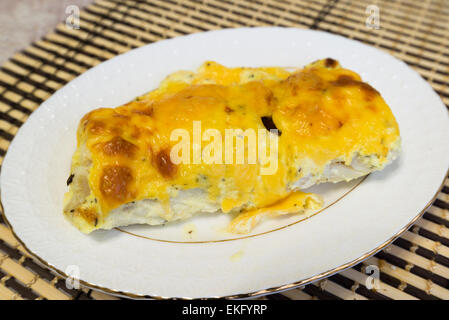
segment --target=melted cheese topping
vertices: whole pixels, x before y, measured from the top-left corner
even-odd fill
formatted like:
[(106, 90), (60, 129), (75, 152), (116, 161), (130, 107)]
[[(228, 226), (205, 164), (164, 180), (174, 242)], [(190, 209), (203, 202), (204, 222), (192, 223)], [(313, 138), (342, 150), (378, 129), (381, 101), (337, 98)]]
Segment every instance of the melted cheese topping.
[[(83, 117), (78, 128), (78, 147), (85, 145), (89, 150), (92, 160), (89, 176), (89, 184), (91, 191), (89, 212), (82, 216), (92, 225), (102, 221), (112, 209), (129, 202), (145, 199), (158, 199), (167, 205), (166, 219), (170, 220), (169, 200), (181, 190), (199, 188), (206, 189), (211, 199), (221, 202), (222, 211), (247, 210), (246, 217), (253, 217), (261, 213), (262, 208), (269, 208), (263, 212), (272, 212), (274, 203), (286, 198), (292, 193), (291, 185), (306, 174), (320, 174), (326, 164), (335, 159), (348, 164), (356, 154), (376, 157), (376, 163), (381, 164), (387, 161), (388, 151), (399, 136), (398, 126), (389, 108), (376, 90), (361, 80), (360, 76), (349, 70), (341, 68), (335, 60), (327, 59), (314, 63), (299, 71), (290, 72), (282, 68), (228, 68), (213, 62), (207, 62), (196, 72), (181, 71), (168, 76), (157, 89), (123, 106), (116, 108), (103, 108), (92, 111)], [(225, 137), (225, 129), (265, 129), (262, 117), (270, 117), (281, 133), (277, 138), (279, 147), (278, 168), (274, 175), (260, 175), (261, 164), (172, 164), (169, 151), (178, 142), (170, 141), (171, 131), (181, 128), (187, 130), (193, 138), (193, 121), (201, 121), (201, 130), (216, 129)], [(286, 209), (291, 203), (287, 201), (282, 209), (290, 213), (294, 205)], [(298, 196), (293, 196), (292, 200), (298, 206)], [(72, 167), (76, 164), (75, 155)]]

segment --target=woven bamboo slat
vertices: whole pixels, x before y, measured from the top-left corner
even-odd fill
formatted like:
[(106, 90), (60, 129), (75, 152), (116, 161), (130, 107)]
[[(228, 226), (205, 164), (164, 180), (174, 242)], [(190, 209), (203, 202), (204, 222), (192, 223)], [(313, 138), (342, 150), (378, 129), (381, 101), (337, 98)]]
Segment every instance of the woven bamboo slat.
[[(9, 59), (0, 69), (0, 165), (10, 143), (19, 128), (39, 105), (66, 83), (101, 62), (132, 49), (159, 40), (202, 31), (248, 26), (277, 26), (305, 28), (327, 31), (367, 43), (391, 54), (404, 61), (430, 83), (449, 108), (449, 2), (442, 0), (255, 0), (98, 0), (81, 11), (80, 30), (70, 30), (61, 22), (53, 31)], [(417, 223), (386, 249), (358, 265), (316, 283), (264, 297), (258, 299), (296, 299), (300, 300), (321, 299), (449, 299), (449, 178), (434, 203)], [(64, 280), (41, 266), (29, 256), (0, 218), (0, 299), (118, 299), (112, 296), (85, 288), (68, 290)], [(365, 26), (368, 5), (377, 5), (380, 11), (380, 29), (369, 29)], [(372, 275), (373, 267), (379, 271), (379, 280)]]

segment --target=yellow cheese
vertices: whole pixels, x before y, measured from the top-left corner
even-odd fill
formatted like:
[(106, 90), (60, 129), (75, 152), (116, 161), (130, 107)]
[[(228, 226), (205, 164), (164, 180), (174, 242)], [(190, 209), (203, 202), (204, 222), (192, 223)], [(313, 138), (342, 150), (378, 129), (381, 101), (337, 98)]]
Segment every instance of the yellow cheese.
[(253, 229), (258, 224), (261, 219), (271, 216), (277, 216), (290, 214), (318, 209), (322, 206), (322, 200), (315, 195), (299, 191), (295, 191), (286, 197), (271, 205), (262, 208), (254, 209), (242, 213), (232, 220), (232, 221), (228, 228), (231, 233), (247, 233)]
[[(387, 161), (387, 153), (399, 136), (398, 126), (392, 113), (380, 94), (352, 71), (341, 68), (336, 60), (326, 59), (314, 63), (299, 71), (290, 72), (282, 68), (228, 68), (214, 62), (207, 62), (196, 72), (181, 71), (168, 76), (157, 89), (121, 107), (97, 109), (83, 116), (78, 129), (78, 147), (85, 145), (91, 154), (92, 162), (89, 175), (91, 193), (88, 213), (76, 212), (90, 223), (99, 226), (111, 210), (129, 202), (145, 199), (157, 199), (166, 203), (181, 190), (196, 188), (207, 190), (210, 198), (219, 201), (225, 213), (245, 205), (246, 217), (266, 212), (260, 208), (270, 207), (269, 213), (278, 208), (271, 205), (287, 198), (291, 192), (290, 186), (307, 172), (320, 173), (328, 162), (336, 159), (349, 165), (355, 153), (362, 155), (376, 155), (376, 163), (381, 164)], [(278, 137), (278, 169), (273, 175), (260, 175), (261, 164), (193, 164), (193, 150), (191, 164), (173, 164), (170, 158), (170, 150), (177, 142), (170, 139), (173, 130), (181, 128), (187, 130), (192, 138), (194, 134), (194, 121), (200, 121), (202, 131), (210, 128), (218, 130), (224, 138), (226, 129), (265, 129), (261, 117), (271, 117), (281, 133)], [(304, 196), (297, 196), (293, 202), (286, 201), (281, 210), (290, 212)], [(72, 167), (78, 164), (74, 156)], [(284, 207), (292, 204), (291, 208)]]

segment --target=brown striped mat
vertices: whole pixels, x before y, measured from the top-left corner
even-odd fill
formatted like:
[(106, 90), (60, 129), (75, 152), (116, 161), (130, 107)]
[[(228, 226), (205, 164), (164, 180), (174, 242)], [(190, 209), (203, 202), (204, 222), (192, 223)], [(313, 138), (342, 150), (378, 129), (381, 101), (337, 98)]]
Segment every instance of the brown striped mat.
[[(88, 69), (105, 60), (134, 48), (163, 39), (207, 30), (233, 27), (274, 25), (324, 30), (364, 42), (384, 50), (401, 59), (421, 74), (449, 107), (449, 1), (443, 0), (309, 0), (259, 0), (249, 1), (227, 0), (99, 0), (81, 11), (81, 28), (72, 30), (62, 23), (52, 32), (11, 58), (0, 68), (0, 162), (5, 154), (9, 144), (19, 128), (39, 105), (59, 88)], [(449, 299), (449, 179), (446, 179), (444, 188), (434, 203), (413, 227), (386, 249), (359, 265), (316, 283), (281, 293), (268, 296), (261, 299)], [(115, 297), (90, 290), (67, 290), (64, 280), (36, 264), (20, 245), (0, 218), (0, 299), (111, 299)], [(380, 30), (365, 27), (371, 9), (370, 5), (376, 5), (380, 11)], [(370, 290), (369, 265), (379, 266), (380, 278), (377, 288)]]

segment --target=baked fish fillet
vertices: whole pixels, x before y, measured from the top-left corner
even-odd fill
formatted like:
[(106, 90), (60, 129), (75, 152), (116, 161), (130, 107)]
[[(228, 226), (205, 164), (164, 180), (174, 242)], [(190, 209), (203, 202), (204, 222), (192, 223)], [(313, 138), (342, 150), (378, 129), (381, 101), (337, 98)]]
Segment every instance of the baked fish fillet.
[[(237, 214), (230, 226), (230, 232), (247, 233), (263, 217), (311, 211), (320, 207), (323, 202), (318, 195), (304, 193), (300, 190), (322, 182), (348, 181), (382, 169), (397, 157), (400, 149), (400, 138), (398, 125), (391, 111), (377, 90), (361, 80), (359, 74), (341, 67), (337, 61), (329, 58), (312, 63), (299, 71), (282, 68), (228, 68), (214, 62), (205, 62), (196, 72), (180, 71), (169, 75), (157, 89), (123, 106), (116, 108), (100, 108), (85, 115), (80, 121), (77, 133), (77, 148), (73, 156), (70, 176), (67, 182), (69, 189), (64, 198), (64, 215), (84, 234), (97, 229), (106, 229), (133, 224), (161, 225), (174, 220), (186, 219), (197, 213), (223, 212)], [(169, 153), (176, 143), (170, 138), (173, 131), (182, 128), (194, 137), (194, 122), (201, 123), (202, 130), (213, 129), (225, 136), (227, 128), (263, 130), (269, 139), (277, 142), (277, 161), (275, 173), (262, 175), (261, 169), (272, 164), (263, 162), (237, 164), (233, 163), (173, 163)], [(277, 133), (267, 129), (278, 129)]]

